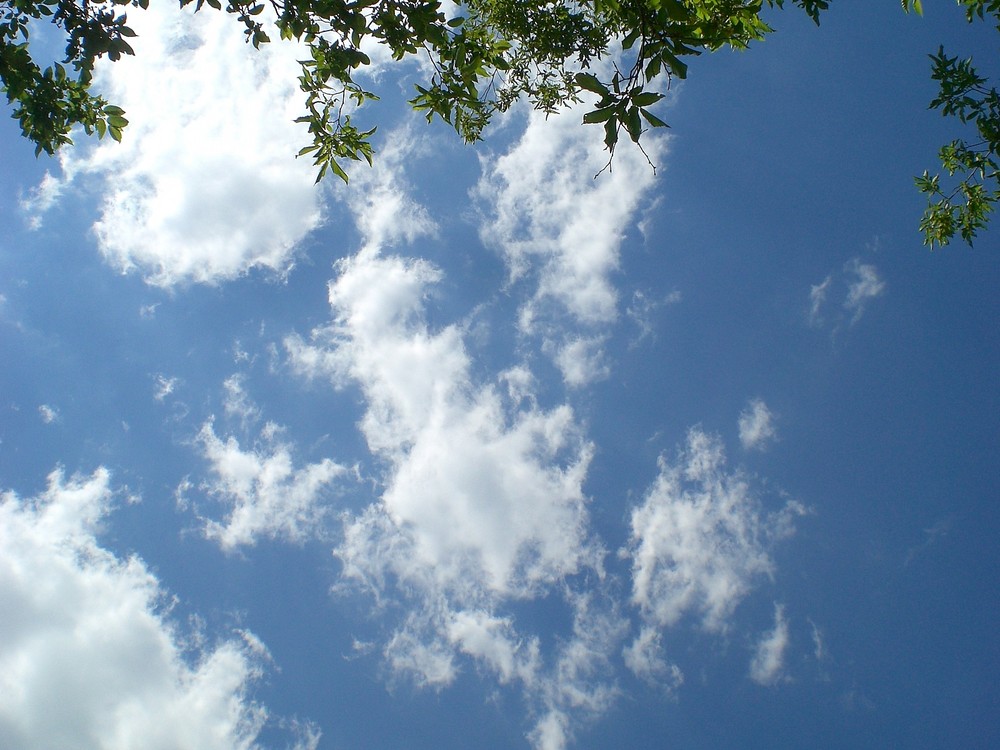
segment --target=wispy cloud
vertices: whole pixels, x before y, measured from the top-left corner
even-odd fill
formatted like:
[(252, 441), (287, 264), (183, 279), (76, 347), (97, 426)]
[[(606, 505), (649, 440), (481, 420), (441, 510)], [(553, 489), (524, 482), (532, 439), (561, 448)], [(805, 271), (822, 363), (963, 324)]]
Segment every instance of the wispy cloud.
[(223, 385), (225, 392), (225, 396), (223, 404), (225, 413), (228, 418), (238, 420), (244, 430), (260, 420), (262, 415), (261, 410), (249, 395), (244, 387), (245, 377), (238, 373), (227, 378)]
[(40, 183), (29, 191), (28, 196), (20, 198), (19, 206), (26, 219), (30, 229), (36, 230), (42, 227), (44, 214), (57, 202), (65, 187), (65, 182), (46, 171)]
[(680, 687), (684, 680), (683, 673), (677, 665), (669, 663), (665, 656), (660, 632), (656, 627), (644, 625), (632, 643), (622, 651), (626, 667), (641, 679), (650, 684), (663, 686), (668, 692)]
[(773, 685), (781, 679), (784, 665), (784, 657), (789, 641), (789, 630), (782, 605), (776, 603), (775, 608), (773, 628), (762, 636), (755, 648), (755, 652), (750, 665), (750, 675), (752, 680), (762, 685)]
[[(523, 333), (541, 336), (557, 365), (572, 368), (563, 371), (568, 383), (579, 385), (581, 377), (603, 377), (602, 368), (579, 369), (577, 359), (565, 351), (583, 339), (598, 337), (618, 318), (618, 292), (612, 279), (620, 264), (619, 249), (627, 227), (635, 217), (655, 179), (652, 170), (636, 148), (621, 148), (617, 150), (613, 170), (593, 179), (608, 159), (598, 131), (578, 126), (585, 104), (551, 118), (532, 111), (522, 137), (505, 155), (484, 163), (483, 175), (476, 190), (483, 212), (481, 235), (486, 244), (499, 250), (507, 265), (511, 283), (530, 278), (535, 290), (521, 309), (520, 323)], [(665, 152), (665, 139), (651, 135), (645, 142), (654, 161)]]
[(953, 518), (949, 517), (945, 517), (938, 520), (930, 527), (924, 530), (924, 538), (922, 543), (913, 546), (908, 549), (903, 562), (903, 567), (907, 567), (918, 557), (924, 553), (942, 538), (947, 536), (951, 530)]
[(860, 263), (859, 259), (854, 259), (845, 266), (845, 272), (853, 276), (853, 280), (849, 283), (847, 296), (844, 302), (844, 307), (851, 315), (851, 324), (856, 323), (862, 316), (869, 301), (883, 294), (886, 285), (880, 278), (874, 265)]
[(639, 330), (638, 335), (629, 344), (630, 348), (636, 347), (644, 340), (654, 334), (654, 329), (652, 319), (656, 311), (663, 306), (678, 304), (682, 301), (682, 293), (678, 290), (674, 290), (660, 300), (653, 300), (640, 290), (635, 290), (626, 311), (628, 318), (632, 320)]
[(811, 286), (809, 297), (810, 302), (809, 309), (808, 318), (810, 325), (819, 326), (822, 322), (821, 311), (826, 301), (828, 291), (833, 279), (832, 275), (829, 275), (819, 284)]
[(179, 378), (175, 377), (169, 377), (163, 374), (157, 374), (154, 378), (154, 399), (162, 402), (173, 393), (179, 382)]
[[(263, 644), (249, 632), (223, 641), (211, 649), (191, 647), (198, 640), (187, 638), (164, 614), (165, 591), (139, 558), (121, 559), (99, 545), (94, 536), (113, 499), (109, 472), (100, 468), (90, 476), (65, 478), (60, 470), (50, 474), (46, 491), (26, 501), (10, 492), (0, 495), (0, 596), (5, 608), (0, 643), (0, 735), (11, 750), (47, 747), (208, 747), (233, 750), (252, 748), (268, 717), (267, 709), (248, 698), (248, 688), (262, 675), (269, 658)], [(297, 748), (315, 750), (319, 737), (315, 727), (304, 726)]]
[(353, 175), (350, 187), (342, 190), (367, 249), (381, 250), (405, 243), (411, 243), (420, 237), (435, 235), (438, 227), (425, 208), (409, 194), (405, 164), (429, 149), (426, 139), (415, 135), (409, 126), (404, 125), (389, 133), (372, 169), (361, 169)]
[(740, 441), (744, 449), (764, 450), (770, 442), (776, 438), (777, 434), (774, 422), (774, 416), (762, 399), (752, 399), (741, 413), (738, 422)]
[(824, 315), (824, 310), (832, 288), (835, 283), (843, 292), (842, 312), (834, 314), (833, 323), (838, 326), (843, 323), (845, 313), (848, 325), (855, 325), (861, 318), (872, 300), (884, 294), (886, 286), (874, 264), (862, 263), (859, 258), (854, 258), (844, 265), (842, 273), (829, 275), (819, 284), (811, 286), (807, 319), (810, 326), (819, 327), (825, 324), (827, 320)]

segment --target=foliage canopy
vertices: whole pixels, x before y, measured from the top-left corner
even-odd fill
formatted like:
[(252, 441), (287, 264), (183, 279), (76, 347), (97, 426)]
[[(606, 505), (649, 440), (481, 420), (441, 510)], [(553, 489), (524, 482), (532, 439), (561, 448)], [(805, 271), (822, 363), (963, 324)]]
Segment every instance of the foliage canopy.
[[(585, 97), (596, 102), (582, 121), (602, 127), (610, 160), (623, 133), (640, 148), (644, 130), (667, 126), (650, 108), (663, 98), (672, 78), (686, 78), (688, 57), (727, 46), (741, 50), (773, 31), (761, 16), (766, 9), (784, 6), (786, 0), (470, 0), (456, 5), (430, 0), (227, 0), (179, 0), (179, 6), (207, 7), (233, 15), (254, 47), (270, 42), (273, 35), (306, 43), (310, 55), (302, 62), (299, 83), (306, 96), (306, 110), (299, 121), (306, 124), (313, 141), (299, 152), (315, 160), (319, 180), (329, 171), (347, 181), (346, 163), (373, 158), (371, 138), (376, 129), (354, 124), (359, 106), (378, 97), (358, 81), (357, 72), (372, 62), (365, 50), (381, 44), (397, 62), (420, 55), (429, 63), (430, 77), (417, 86), (410, 104), (429, 119), (444, 119), (469, 143), (478, 140), (493, 116), (523, 99), (542, 112), (553, 113)], [(104, 56), (113, 61), (134, 53), (129, 41), (136, 34), (127, 24), (127, 13), (147, 8), (149, 0), (0, 0), (0, 81), (24, 135), (49, 155), (70, 141), (73, 127), (119, 140), (127, 123), (124, 111), (91, 90), (95, 62)], [(980, 141), (957, 140), (941, 149), (941, 163), (955, 185), (942, 186), (941, 175), (917, 177), (917, 186), (929, 197), (929, 206), (921, 225), (927, 244), (947, 244), (957, 231), (969, 244), (1000, 197), (996, 157), (1000, 127), (1000, 99), (969, 62), (947, 57), (942, 49), (933, 58), (933, 74), (942, 90), (931, 105), (977, 128)], [(66, 42), (64, 58), (42, 69), (29, 50), (29, 34), (34, 24), (47, 21), (57, 26)], [(1000, 0), (961, 0), (970, 21), (988, 14), (1000, 21)], [(818, 23), (830, 0), (790, 0)], [(921, 11), (920, 0), (901, 0), (904, 11)], [(607, 57), (611, 66), (595, 65)]]

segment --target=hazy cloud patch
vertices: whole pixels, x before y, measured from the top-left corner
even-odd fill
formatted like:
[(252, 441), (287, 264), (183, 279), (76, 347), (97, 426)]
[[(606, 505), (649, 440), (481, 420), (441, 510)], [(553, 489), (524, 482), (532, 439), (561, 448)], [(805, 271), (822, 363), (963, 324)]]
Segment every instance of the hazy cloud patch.
[(59, 413), (57, 408), (47, 404), (43, 404), (38, 407), (39, 416), (44, 424), (51, 424), (59, 420)]

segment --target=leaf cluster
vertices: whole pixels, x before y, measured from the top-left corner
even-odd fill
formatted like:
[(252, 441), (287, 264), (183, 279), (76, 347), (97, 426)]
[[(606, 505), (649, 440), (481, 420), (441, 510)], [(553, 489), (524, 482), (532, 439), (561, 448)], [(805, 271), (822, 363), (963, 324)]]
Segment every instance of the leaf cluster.
[[(933, 79), (938, 83), (939, 91), (929, 106), (940, 111), (943, 116), (955, 118), (975, 134), (970, 139), (955, 139), (939, 149), (939, 159), (945, 175), (925, 172), (914, 178), (918, 190), (927, 197), (927, 206), (920, 222), (925, 244), (931, 247), (948, 245), (957, 233), (970, 247), (979, 232), (987, 226), (989, 218), (1000, 198), (1000, 93), (974, 68), (972, 58), (949, 57), (942, 46), (937, 53), (930, 55)], [(967, 21), (983, 20), (990, 14), (1000, 32), (1000, 0), (957, 0), (965, 8)], [(921, 13), (920, 0), (902, 0), (904, 10)]]
[[(81, 3), (70, 0), (0, 0), (0, 87), (12, 108), (12, 116), (19, 122), (23, 135), (36, 144), (36, 155), (43, 151), (51, 155), (61, 146), (72, 142), (69, 131), (81, 124), (87, 134), (108, 135), (119, 141), (127, 121), (122, 110), (90, 92), (95, 62), (104, 56), (113, 61), (134, 53), (127, 39), (136, 35), (128, 25), (126, 14), (119, 12), (126, 6), (146, 8), (149, 0), (86, 0)], [(42, 21), (52, 23), (60, 29), (66, 41), (64, 56), (43, 68), (33, 57), (30, 46), (30, 33), (33, 25)]]
[[(641, 150), (641, 138), (646, 129), (668, 127), (655, 110), (674, 78), (685, 79), (692, 57), (725, 47), (742, 50), (773, 32), (762, 14), (785, 5), (785, 0), (467, 0), (457, 4), (436, 0), (178, 0), (179, 6), (226, 12), (244, 27), (247, 42), (257, 48), (273, 36), (302, 41), (309, 50), (297, 81), (306, 96), (305, 111), (298, 121), (307, 126), (312, 141), (298, 153), (314, 160), (320, 180), (330, 171), (347, 182), (350, 161), (372, 162), (374, 126), (358, 125), (361, 107), (378, 99), (357, 73), (373, 63), (366, 51), (380, 46), (396, 61), (422, 57), (430, 74), (416, 85), (410, 104), (430, 121), (439, 119), (452, 126), (466, 142), (478, 141), (493, 116), (524, 100), (548, 115), (585, 99), (593, 103), (582, 123), (602, 127), (609, 167), (623, 134)], [(0, 85), (25, 136), (48, 155), (69, 142), (73, 126), (120, 141), (127, 122), (124, 111), (91, 91), (95, 61), (134, 54), (128, 40), (135, 36), (124, 11), (147, 9), (149, 0), (0, 0)], [(921, 225), (927, 245), (945, 245), (957, 234), (971, 244), (1000, 198), (997, 152), (1000, 145), (1000, 96), (969, 60), (948, 56), (942, 48), (932, 58), (932, 76), (941, 89), (930, 105), (976, 133), (974, 137), (951, 141), (939, 153), (944, 175), (925, 172), (915, 182), (929, 200)], [(34, 59), (30, 46), (30, 30), (39, 23), (54, 23), (66, 41), (64, 56), (44, 67)], [(957, 0), (970, 22), (990, 18), (1000, 32), (1000, 0)], [(830, 0), (788, 0), (818, 23)], [(900, 0), (904, 12), (922, 13), (922, 0)]]
[[(471, 0), (455, 5), (437, 0), (179, 0), (179, 5), (230, 13), (243, 25), (247, 41), (255, 47), (270, 42), (273, 35), (306, 43), (310, 54), (301, 62), (300, 86), (307, 96), (302, 121), (313, 139), (299, 154), (314, 159), (320, 179), (330, 171), (347, 181), (347, 162), (372, 159), (374, 126), (357, 126), (358, 109), (379, 97), (359, 81), (358, 71), (372, 64), (366, 51), (379, 44), (397, 61), (420, 56), (428, 63), (429, 79), (418, 83), (410, 104), (430, 120), (439, 119), (451, 125), (467, 143), (478, 140), (493, 116), (523, 99), (544, 113), (554, 113), (584, 97), (597, 96), (596, 107), (583, 121), (603, 126), (610, 155), (622, 130), (638, 145), (645, 127), (663, 127), (667, 124), (650, 109), (662, 99), (672, 77), (686, 77), (685, 58), (728, 45), (741, 50), (771, 31), (759, 16), (764, 8), (784, 5), (784, 0)], [(80, 123), (86, 131), (121, 139), (125, 112), (90, 92), (94, 62), (105, 55), (113, 61), (133, 50), (126, 39), (133, 36), (120, 6), (147, 7), (147, 0), (0, 0), (0, 77), (25, 135), (48, 154), (69, 141), (70, 128)], [(42, 71), (31, 57), (27, 43), (30, 24), (49, 19), (65, 33), (66, 58)], [(620, 43), (624, 53), (608, 81), (594, 75), (597, 62)], [(828, 0), (792, 0), (816, 20)]]

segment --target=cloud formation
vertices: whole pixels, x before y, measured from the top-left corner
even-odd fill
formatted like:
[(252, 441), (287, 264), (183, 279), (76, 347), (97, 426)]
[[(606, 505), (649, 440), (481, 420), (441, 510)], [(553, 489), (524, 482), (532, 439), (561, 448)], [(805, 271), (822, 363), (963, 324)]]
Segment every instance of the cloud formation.
[(296, 469), (292, 457), (293, 447), (279, 440), (280, 428), (272, 423), (266, 424), (253, 448), (245, 451), (233, 435), (224, 440), (216, 434), (213, 420), (203, 423), (197, 438), (203, 456), (209, 463), (213, 476), (201, 485), (201, 489), (224, 502), (229, 508), (224, 522), (209, 520), (205, 522), (205, 535), (228, 551), (244, 545), (253, 545), (261, 537), (276, 538), (299, 543), (324, 533), (324, 522), (331, 508), (323, 502), (335, 481), (347, 473), (347, 469), (329, 458)]
[(688, 432), (687, 443), (674, 464), (661, 456), (659, 475), (642, 502), (631, 514), (631, 539), (626, 553), (631, 556), (633, 580), (632, 600), (648, 624), (661, 628), (673, 625), (686, 615), (699, 616), (702, 627), (709, 631), (723, 631), (736, 606), (749, 594), (758, 579), (772, 575), (775, 567), (768, 551), (773, 543), (793, 533), (793, 519), (805, 511), (799, 503), (792, 501), (776, 512), (766, 513), (748, 481), (739, 471), (728, 472), (722, 442), (696, 427)]
[(751, 449), (764, 450), (769, 442), (773, 441), (777, 435), (774, 423), (774, 416), (762, 399), (752, 399), (741, 413), (738, 422), (740, 441), (744, 449)]
[(391, 466), (381, 504), (350, 522), (345, 546), (340, 551), (349, 572), (375, 564), (404, 579), (417, 579), (432, 570), (436, 584), (453, 593), (481, 587), (496, 594), (523, 596), (576, 570), (592, 552), (586, 545), (586, 512), (582, 484), (591, 453), (567, 405), (546, 411), (535, 408), (516, 410), (493, 383), (475, 384), (460, 329), (454, 325), (432, 332), (424, 320), (423, 302), (429, 287), (441, 279), (440, 272), (425, 261), (380, 256), (366, 251), (338, 263), (338, 277), (329, 285), (333, 323), (312, 332), (311, 343), (294, 336), (285, 341), (292, 363), (304, 374), (329, 377), (335, 383), (357, 382), (368, 403), (360, 425), (370, 449)]
[[(90, 476), (65, 478), (60, 470), (49, 475), (47, 489), (36, 498), (23, 499), (9, 491), (0, 496), (0, 598), (5, 604), (0, 624), (0, 746), (10, 750), (71, 747), (86, 750), (129, 750), (136, 747), (164, 750), (185, 747), (209, 747), (224, 750), (250, 750), (269, 716), (266, 708), (249, 699), (249, 687), (260, 677), (268, 657), (264, 647), (250, 632), (223, 642), (211, 650), (194, 649), (165, 615), (165, 595), (154, 576), (139, 558), (121, 559), (99, 545), (94, 535), (113, 497), (107, 470), (99, 469)], [(297, 747), (314, 750), (319, 739), (316, 729), (308, 726)]]
[[(97, 80), (100, 91), (125, 109), (130, 122), (121, 145), (109, 140), (68, 150), (62, 160), (65, 182), (93, 177), (101, 196), (100, 217), (94, 226), (100, 252), (112, 266), (124, 272), (140, 272), (149, 283), (165, 287), (192, 282), (213, 283), (232, 278), (258, 267), (281, 275), (292, 266), (296, 244), (321, 222), (320, 194), (310, 162), (293, 158), (308, 137), (304, 127), (292, 121), (304, 111), (303, 97), (296, 85), (303, 48), (279, 40), (255, 50), (245, 43), (241, 26), (227, 13), (193, 12), (155, 3), (148, 10), (130, 14), (130, 23), (139, 35), (135, 55), (101, 67)], [(47, 176), (32, 199), (36, 210), (45, 209), (64, 191)]]
[[(607, 369), (600, 364), (601, 350), (608, 326), (617, 320), (619, 300), (613, 277), (620, 264), (620, 244), (655, 179), (653, 171), (638, 149), (623, 146), (616, 151), (613, 168), (594, 178), (608, 160), (598, 130), (578, 125), (587, 105), (582, 104), (554, 117), (531, 111), (522, 137), (506, 154), (484, 164), (483, 175), (476, 189), (484, 219), (480, 231), (484, 244), (499, 251), (507, 265), (511, 284), (531, 278), (535, 290), (520, 311), (520, 328), (526, 334), (539, 335), (569, 385), (578, 386), (607, 375)], [(649, 133), (643, 141), (654, 162), (665, 153), (665, 139)]]
[[(379, 207), (363, 194), (351, 203), (364, 238), (362, 251), (338, 262), (329, 287), (331, 322), (312, 331), (308, 339), (292, 335), (284, 342), (291, 366), (307, 377), (328, 379), (335, 387), (359, 387), (366, 403), (359, 427), (371, 451), (386, 467), (379, 500), (360, 512), (342, 515), (342, 539), (334, 551), (342, 565), (342, 587), (366, 590), (379, 602), (394, 601), (405, 613), (380, 647), (392, 676), (432, 690), (447, 686), (469, 665), (503, 685), (519, 685), (536, 719), (531, 741), (544, 749), (561, 748), (571, 735), (571, 718), (604, 711), (617, 694), (606, 666), (619, 649), (626, 625), (612, 601), (574, 591), (567, 580), (584, 570), (600, 579), (603, 550), (590, 533), (583, 483), (593, 450), (568, 404), (545, 409), (537, 405), (534, 376), (523, 363), (509, 368), (493, 379), (480, 380), (465, 344), (466, 332), (459, 325), (429, 326), (427, 304), (444, 274), (426, 260), (383, 254), (384, 248), (434, 232), (434, 224), (406, 192), (397, 158), (388, 158), (371, 175)], [(538, 637), (521, 631), (509, 605), (547, 596), (561, 598), (574, 619), (573, 632), (552, 655), (542, 654)]]
[(851, 324), (856, 323), (862, 316), (869, 301), (883, 294), (886, 285), (881, 279), (875, 266), (870, 264), (863, 264), (857, 259), (853, 259), (845, 268), (846, 272), (854, 276), (853, 280), (849, 283), (847, 296), (844, 302), (844, 307), (851, 315)]
[(842, 274), (830, 274), (819, 284), (811, 286), (810, 291), (807, 318), (809, 325), (817, 328), (825, 323), (823, 311), (833, 284), (836, 282), (842, 289), (846, 285), (842, 306), (842, 311), (838, 316), (842, 321), (845, 313), (848, 317), (848, 325), (854, 325), (859, 321), (872, 300), (884, 294), (886, 286), (874, 264), (861, 263), (859, 258), (854, 258), (844, 265)]
[(777, 603), (775, 607), (773, 628), (762, 636), (755, 648), (755, 652), (750, 665), (750, 676), (753, 681), (762, 685), (773, 685), (781, 679), (784, 662), (784, 657), (789, 641), (789, 631), (787, 622), (784, 616), (784, 607)]
[(59, 411), (54, 407), (46, 404), (42, 404), (38, 408), (39, 415), (44, 424), (51, 424), (59, 420)]

